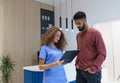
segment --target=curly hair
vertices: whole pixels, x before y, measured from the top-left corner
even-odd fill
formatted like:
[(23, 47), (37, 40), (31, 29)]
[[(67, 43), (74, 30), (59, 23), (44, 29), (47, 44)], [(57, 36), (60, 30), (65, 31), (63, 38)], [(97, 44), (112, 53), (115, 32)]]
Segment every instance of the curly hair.
[(48, 45), (52, 42), (54, 38), (56, 33), (58, 32), (56, 31), (60, 31), (61, 33), (61, 35), (59, 40), (56, 44), (55, 42), (56, 47), (63, 51), (63, 49), (64, 51), (67, 43), (64, 35), (64, 34), (58, 27), (54, 26), (52, 27), (47, 30), (42, 38), (41, 42), (40, 43), (41, 48), (43, 45)]

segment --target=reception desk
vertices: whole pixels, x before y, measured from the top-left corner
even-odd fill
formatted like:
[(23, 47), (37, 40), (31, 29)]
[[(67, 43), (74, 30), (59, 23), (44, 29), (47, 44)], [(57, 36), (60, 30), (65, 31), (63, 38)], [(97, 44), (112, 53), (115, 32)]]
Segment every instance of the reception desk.
[(38, 65), (34, 66), (30, 66), (22, 68), (24, 69), (24, 83), (42, 83), (43, 77), (43, 70), (39, 70), (39, 69)]
[[(36, 66), (31, 66), (23, 67), (24, 73), (24, 83), (42, 83), (43, 79), (43, 73), (44, 71), (43, 70), (39, 70), (39, 69), (38, 65), (34, 65)], [(68, 83), (75, 83), (75, 80), (74, 82), (72, 78), (75, 78), (74, 75), (67, 75), (67, 74), (71, 74), (69, 73), (73, 74), (75, 72), (70, 71), (70, 68), (66, 67), (70, 65), (66, 65), (65, 68), (66, 73), (68, 80)]]

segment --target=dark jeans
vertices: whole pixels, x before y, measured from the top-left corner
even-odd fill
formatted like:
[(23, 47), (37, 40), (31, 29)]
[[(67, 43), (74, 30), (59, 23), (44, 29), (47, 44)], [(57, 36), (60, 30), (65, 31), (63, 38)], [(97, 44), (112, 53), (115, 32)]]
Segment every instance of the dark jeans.
[(87, 71), (83, 71), (78, 69), (76, 69), (76, 83), (101, 83), (101, 71), (97, 72), (93, 74), (88, 73)]

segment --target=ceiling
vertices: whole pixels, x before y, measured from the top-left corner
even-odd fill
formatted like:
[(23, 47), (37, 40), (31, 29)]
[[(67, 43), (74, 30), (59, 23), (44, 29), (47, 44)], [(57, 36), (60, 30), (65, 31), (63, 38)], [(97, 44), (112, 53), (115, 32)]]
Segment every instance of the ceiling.
[(36, 1), (41, 2), (46, 4), (53, 5), (54, 1), (53, 3), (54, 0), (33, 0)]

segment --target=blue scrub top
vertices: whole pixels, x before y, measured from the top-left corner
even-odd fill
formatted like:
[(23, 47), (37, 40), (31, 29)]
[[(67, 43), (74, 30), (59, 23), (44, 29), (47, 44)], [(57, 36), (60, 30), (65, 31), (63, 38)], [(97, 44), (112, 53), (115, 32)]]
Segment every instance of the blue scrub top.
[[(48, 69), (45, 70), (43, 76), (43, 83), (66, 83), (67, 81), (66, 75), (64, 69), (63, 65), (59, 65), (61, 66), (58, 66)], [(40, 58), (41, 58), (45, 60), (45, 64), (49, 64), (54, 62), (58, 60), (60, 60), (60, 59), (63, 55), (63, 53), (60, 49), (51, 47), (52, 46), (50, 46), (45, 45), (41, 47), (39, 51), (40, 51), (39, 59)]]

